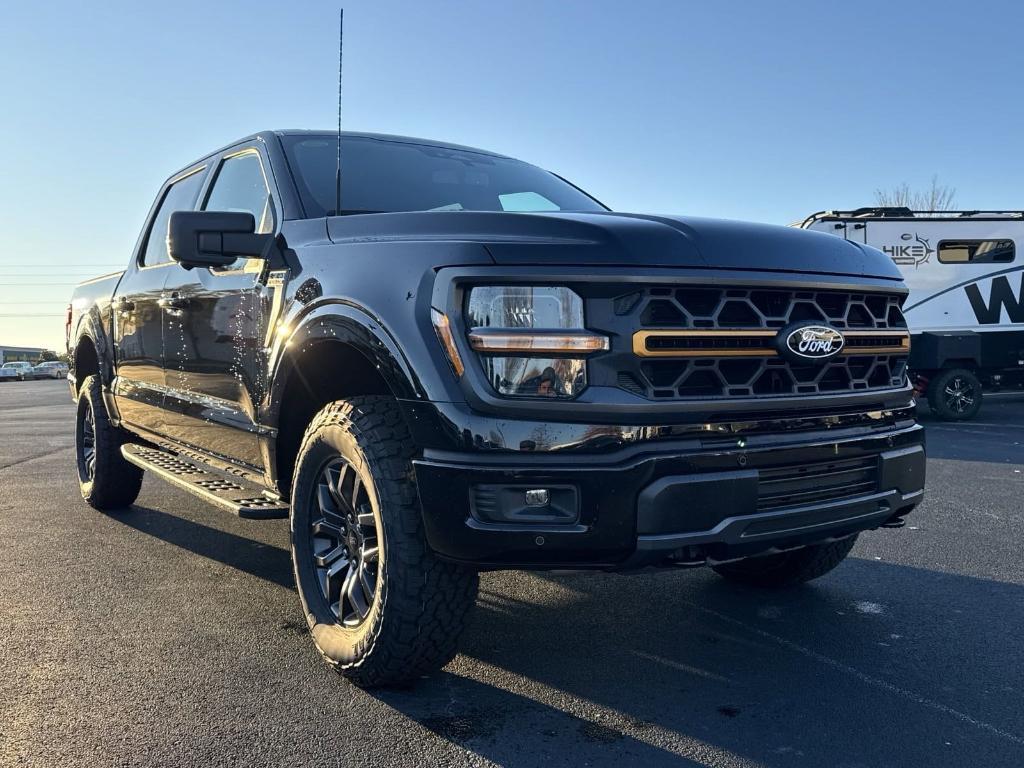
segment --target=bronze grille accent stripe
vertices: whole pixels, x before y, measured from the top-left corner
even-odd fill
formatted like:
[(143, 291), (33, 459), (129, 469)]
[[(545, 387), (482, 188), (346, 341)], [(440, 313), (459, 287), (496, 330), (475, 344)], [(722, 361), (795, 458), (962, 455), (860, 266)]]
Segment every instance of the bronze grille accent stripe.
[[(779, 331), (772, 329), (730, 329), (726, 330), (708, 329), (657, 329), (636, 331), (633, 336), (633, 353), (641, 357), (661, 357), (684, 358), (711, 357), (774, 357), (778, 354), (776, 349), (770, 345), (770, 340), (777, 336)], [(871, 354), (876, 355), (904, 355), (909, 353), (910, 337), (908, 331), (878, 330), (839, 331), (843, 334), (845, 344), (839, 355)], [(686, 349), (662, 348), (650, 349), (648, 341), (653, 338), (673, 338), (702, 339), (712, 342), (710, 346)], [(885, 346), (857, 346), (857, 339), (880, 338), (892, 338), (893, 343)], [(746, 339), (754, 344), (750, 348), (739, 348), (723, 343), (728, 339)]]

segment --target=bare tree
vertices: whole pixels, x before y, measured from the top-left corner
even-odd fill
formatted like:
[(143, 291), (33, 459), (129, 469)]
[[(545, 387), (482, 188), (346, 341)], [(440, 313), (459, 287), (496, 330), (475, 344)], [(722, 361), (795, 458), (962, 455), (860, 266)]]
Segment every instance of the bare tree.
[(914, 210), (929, 211), (945, 211), (953, 209), (956, 189), (947, 185), (939, 184), (937, 175), (932, 177), (930, 187), (923, 190), (914, 190), (905, 182), (888, 189), (876, 189), (876, 201), (879, 206), (886, 207), (906, 207)]

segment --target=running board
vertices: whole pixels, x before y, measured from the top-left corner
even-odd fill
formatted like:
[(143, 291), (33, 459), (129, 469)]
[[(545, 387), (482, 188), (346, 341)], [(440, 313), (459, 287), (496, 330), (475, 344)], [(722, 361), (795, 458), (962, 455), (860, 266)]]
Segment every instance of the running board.
[(137, 444), (124, 444), (120, 450), (127, 461), (143, 470), (151, 472), (171, 484), (190, 492), (206, 501), (229, 511), (243, 518), (258, 519), (285, 518), (289, 513), (289, 507), (285, 502), (274, 498), (254, 485), (183, 457), (163, 450)]

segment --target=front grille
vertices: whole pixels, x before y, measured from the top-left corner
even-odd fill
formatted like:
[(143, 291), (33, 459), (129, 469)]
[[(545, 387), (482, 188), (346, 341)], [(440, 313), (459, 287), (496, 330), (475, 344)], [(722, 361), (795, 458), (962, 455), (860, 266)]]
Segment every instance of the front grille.
[(758, 470), (758, 511), (766, 511), (851, 498), (876, 492), (878, 488), (878, 456), (822, 462), (795, 467), (791, 466)]
[[(899, 388), (905, 384), (909, 337), (901, 309), (902, 295), (879, 293), (855, 293), (822, 290), (733, 288), (690, 288), (651, 286), (614, 299), (615, 314), (634, 320), (634, 358), (620, 357), (616, 380), (620, 388), (650, 399), (740, 398), (828, 394)], [(780, 329), (802, 321), (823, 322), (841, 331), (847, 340), (843, 353), (824, 362), (792, 363), (776, 352), (775, 337)]]

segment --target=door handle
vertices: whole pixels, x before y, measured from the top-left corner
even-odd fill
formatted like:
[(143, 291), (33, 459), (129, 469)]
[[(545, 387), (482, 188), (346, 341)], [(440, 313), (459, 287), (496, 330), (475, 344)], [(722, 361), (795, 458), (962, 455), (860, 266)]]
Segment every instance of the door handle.
[(189, 304), (189, 298), (181, 297), (178, 293), (173, 293), (169, 296), (161, 297), (158, 301), (158, 305), (163, 308), (171, 310), (183, 310), (187, 308)]

